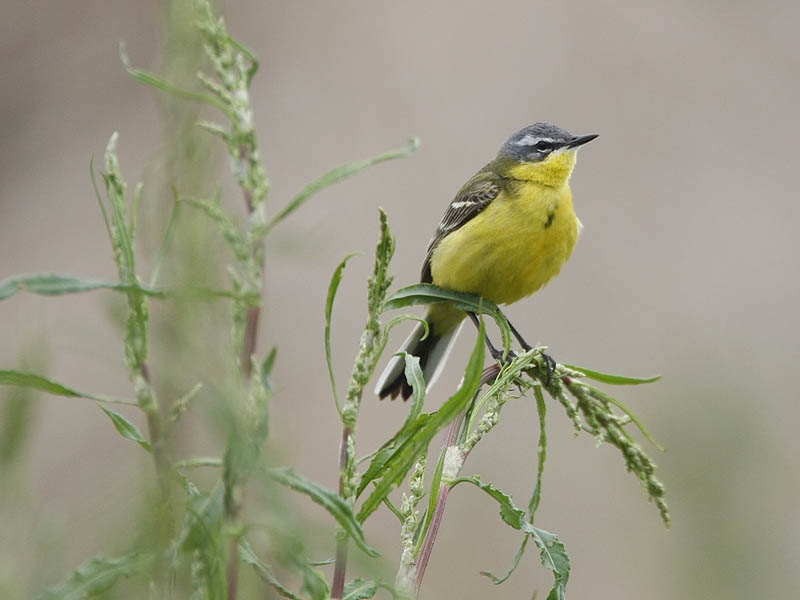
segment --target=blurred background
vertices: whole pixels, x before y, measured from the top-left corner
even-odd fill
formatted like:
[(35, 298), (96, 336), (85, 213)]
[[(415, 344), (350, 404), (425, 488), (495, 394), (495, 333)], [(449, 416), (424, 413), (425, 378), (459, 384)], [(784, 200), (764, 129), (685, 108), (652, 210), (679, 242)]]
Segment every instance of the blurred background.
[[(583, 149), (571, 184), (584, 231), (571, 261), (549, 287), (507, 311), (529, 340), (545, 343), (556, 360), (632, 375), (662, 374), (658, 384), (613, 391), (645, 421), (667, 452), (653, 450), (674, 516), (667, 531), (614, 450), (572, 435), (569, 423), (555, 403), (549, 411), (550, 445), (538, 526), (559, 533), (572, 557), (571, 598), (795, 598), (800, 560), (798, 393), (790, 374), (799, 363), (797, 158), (800, 49), (796, 34), (800, 5), (792, 0), (679, 2), (622, 0), (590, 3), (498, 2), (233, 2), (223, 8), (229, 30), (261, 59), (252, 91), (263, 158), (272, 182), (269, 209), (277, 210), (306, 183), (338, 164), (401, 146), (415, 134), (423, 143), (414, 157), (381, 165), (318, 195), (271, 239), (259, 350), (278, 345), (271, 444), (283, 461), (330, 487), (336, 486), (339, 426), (329, 390), (322, 346), (323, 310), (330, 274), (346, 252), (363, 251), (346, 269), (332, 325), (339, 384), (346, 380), (365, 316), (365, 284), (378, 231), (377, 206), (386, 209), (398, 245), (394, 266), (397, 287), (416, 282), (427, 242), (452, 195), (516, 129), (536, 121), (552, 121), (577, 134), (600, 133), (599, 139)], [(141, 230), (145, 273), (172, 199), (169, 186), (210, 197), (219, 181), (228, 207), (243, 213), (220, 145), (194, 129), (184, 107), (131, 80), (117, 57), (122, 40), (133, 64), (191, 82), (196, 56), (180, 50), (189, 26), (181, 3), (82, 0), (68, 3), (10, 1), (0, 24), (0, 279), (24, 272), (54, 271), (108, 280), (116, 273), (89, 177), (89, 158), (101, 156), (111, 133), (119, 130), (121, 167), (130, 185), (144, 181)], [(150, 461), (113, 431), (104, 415), (87, 401), (25, 395), (6, 387), (0, 393), (6, 430), (24, 432), (21, 443), (6, 442), (0, 484), (0, 592), (22, 598), (62, 578), (88, 556), (109, 552), (109, 533), (136, 531), (136, 492), (152, 475)], [(113, 301), (101, 293), (53, 299), (19, 295), (0, 304), (0, 368), (28, 367), (82, 390), (130, 396)], [(532, 550), (509, 583), (496, 587), (478, 571), (504, 572), (513, 559), (519, 537), (498, 522), (497, 507), (478, 491), (461, 487), (452, 496), (422, 591), (427, 598), (517, 598), (546, 593), (551, 579)], [(537, 433), (535, 404), (525, 399), (507, 406), (500, 427), (469, 459), (464, 473), (481, 473), (526, 504), (535, 472)], [(358, 438), (362, 454), (387, 437), (406, 415), (407, 405), (365, 398)], [(194, 371), (183, 349), (215, 349), (227, 343), (225, 327), (213, 337), (184, 344), (166, 328), (155, 334), (154, 364)], [(383, 515), (368, 526), (368, 537), (384, 551), (390, 571), (400, 550), (396, 522)], [(465, 328), (461, 346), (429, 400), (438, 404), (457, 383), (475, 332)], [(197, 256), (199, 270), (221, 244), (212, 227), (181, 243)], [(218, 448), (213, 426), (200, 417), (186, 444), (191, 450)], [(321, 536), (320, 552), (332, 554), (332, 537)], [(310, 503), (301, 502), (314, 520), (327, 521)]]

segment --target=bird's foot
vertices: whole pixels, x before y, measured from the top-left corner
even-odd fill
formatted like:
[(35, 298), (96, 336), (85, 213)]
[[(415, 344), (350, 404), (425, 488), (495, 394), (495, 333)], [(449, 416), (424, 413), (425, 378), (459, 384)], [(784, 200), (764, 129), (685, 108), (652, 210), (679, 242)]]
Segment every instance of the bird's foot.
[(553, 376), (557, 363), (549, 354), (542, 352), (542, 359), (544, 363), (544, 366), (546, 373), (545, 387), (549, 386), (552, 381)]

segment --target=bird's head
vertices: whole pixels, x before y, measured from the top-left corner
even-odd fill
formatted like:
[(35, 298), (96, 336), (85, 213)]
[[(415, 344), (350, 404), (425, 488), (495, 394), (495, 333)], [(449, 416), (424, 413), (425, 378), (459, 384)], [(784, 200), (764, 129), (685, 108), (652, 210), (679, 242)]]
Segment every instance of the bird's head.
[(577, 148), (599, 136), (595, 134), (576, 136), (555, 125), (548, 123), (535, 123), (514, 133), (501, 148), (497, 158), (501, 162), (511, 178), (532, 181), (556, 187), (563, 185), (568, 181), (575, 164)]

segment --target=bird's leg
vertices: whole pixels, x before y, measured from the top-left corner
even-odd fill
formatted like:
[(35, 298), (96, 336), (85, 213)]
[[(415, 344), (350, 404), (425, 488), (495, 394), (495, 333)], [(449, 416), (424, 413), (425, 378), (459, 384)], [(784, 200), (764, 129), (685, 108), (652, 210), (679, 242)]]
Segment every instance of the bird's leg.
[(532, 349), (532, 346), (529, 345), (510, 321), (507, 321), (511, 331), (514, 336), (520, 344), (524, 351), (528, 351)]
[[(488, 335), (485, 334), (484, 339), (490, 354), (496, 361), (503, 363), (503, 351), (496, 348), (491, 341)], [(478, 329), (480, 330), (480, 326), (478, 318), (473, 312), (468, 312), (469, 317)], [(509, 351), (506, 361), (511, 360), (517, 356), (513, 351)]]
[[(542, 353), (542, 357), (545, 363), (546, 375), (546, 380), (545, 385), (549, 387), (556, 365), (556, 363), (552, 357), (546, 353)], [(529, 345), (510, 321), (507, 321), (512, 333), (525, 351), (530, 351), (533, 347)]]
[[(549, 354), (542, 352), (542, 358), (545, 364), (546, 375), (545, 386), (549, 386), (552, 380), (556, 365), (555, 361)], [(485, 342), (492, 357), (499, 362), (503, 363), (503, 352), (495, 347), (487, 335), (485, 335)], [(524, 351), (532, 350), (532, 346), (528, 344), (511, 322), (507, 321), (512, 333), (517, 340)], [(478, 329), (479, 323), (477, 316), (472, 312), (468, 312), (469, 317)], [(515, 352), (509, 351), (508, 356), (506, 360), (512, 360), (517, 357)]]

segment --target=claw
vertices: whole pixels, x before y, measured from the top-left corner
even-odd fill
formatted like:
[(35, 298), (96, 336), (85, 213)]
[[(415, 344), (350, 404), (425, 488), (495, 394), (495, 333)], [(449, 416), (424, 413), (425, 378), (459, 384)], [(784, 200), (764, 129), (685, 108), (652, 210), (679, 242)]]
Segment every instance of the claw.
[(553, 358), (548, 354), (542, 352), (542, 357), (544, 361), (545, 365), (546, 373), (546, 379), (545, 386), (548, 387), (552, 381), (552, 378), (557, 364)]

